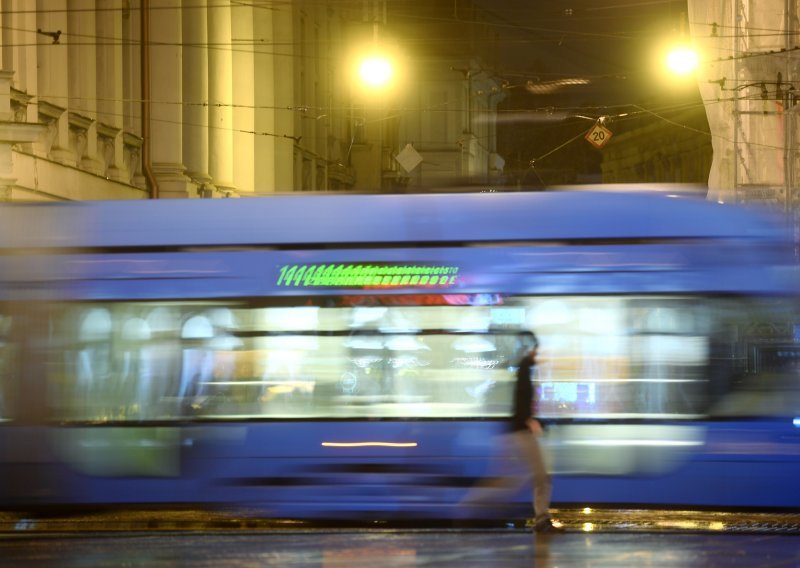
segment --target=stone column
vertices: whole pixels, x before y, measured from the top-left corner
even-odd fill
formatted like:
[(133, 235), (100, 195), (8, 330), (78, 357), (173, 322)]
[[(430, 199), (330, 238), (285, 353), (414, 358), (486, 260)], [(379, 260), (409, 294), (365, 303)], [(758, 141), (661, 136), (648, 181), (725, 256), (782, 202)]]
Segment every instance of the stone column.
[(211, 177), (209, 173), (209, 129), (208, 84), (209, 59), (207, 7), (207, 0), (183, 0), (183, 92), (185, 101), (183, 119), (183, 159), (187, 169), (187, 175), (200, 187), (211, 189)]
[(182, 136), (182, 35), (181, 0), (150, 0), (150, 59), (149, 98), (151, 102), (150, 129), (150, 150), (151, 166), (159, 187), (159, 196), (164, 198), (177, 197), (190, 197), (192, 186), (188, 177), (184, 175)]
[(231, 16), (231, 9), (229, 0), (214, 0), (208, 3), (208, 16), (209, 64), (209, 144), (210, 148), (209, 163), (210, 173), (214, 184), (220, 192), (233, 191), (233, 113), (232, 108), (233, 96)]
[(50, 135), (42, 151), (52, 160), (71, 166), (76, 166), (76, 156), (70, 147), (68, 114), (69, 106), (68, 92), (69, 87), (68, 42), (67, 0), (37, 0), (36, 27), (48, 33), (57, 34), (57, 44), (54, 37), (48, 41), (39, 40), (37, 44), (38, 76), (38, 121), (47, 124), (51, 130)]
[(275, 54), (269, 57), (273, 73), (270, 97), (275, 107), (270, 132), (276, 132), (274, 158), (274, 178), (272, 191), (285, 191), (301, 186), (300, 176), (295, 173), (296, 169), (295, 145), (301, 133), (297, 130), (298, 122), (295, 111), (286, 109), (287, 101), (291, 101), (290, 106), (297, 107), (304, 103), (302, 96), (295, 88), (295, 80), (299, 51), (297, 47), (293, 15), (294, 5), (283, 5), (272, 11), (271, 30), (275, 46), (268, 50)]
[(255, 121), (254, 107), (255, 81), (254, 54), (252, 46), (254, 45), (254, 8), (249, 5), (241, 5), (232, 10), (232, 36), (234, 48), (239, 44), (243, 47), (233, 50), (233, 65), (236, 87), (233, 92), (233, 101), (235, 105), (233, 112), (233, 138), (234, 154), (233, 180), (238, 192), (251, 192), (255, 190), (255, 135), (251, 133), (254, 129)]
[(97, 88), (97, 116), (101, 124), (98, 132), (103, 143), (102, 155), (106, 170), (106, 176), (114, 180), (127, 182), (130, 178), (124, 161), (123, 118), (124, 109), (123, 96), (122, 17), (123, 0), (97, 0), (97, 33), (99, 40), (97, 50), (98, 71)]
[(85, 143), (78, 146), (82, 150), (77, 158), (80, 167), (98, 175), (104, 175), (106, 167), (98, 155), (97, 114), (97, 50), (95, 42), (91, 41), (97, 34), (95, 4), (95, 0), (68, 0), (68, 24), (73, 40), (68, 46), (68, 59), (70, 110), (76, 119), (75, 124), (79, 125), (79, 137), (85, 136)]
[[(15, 72), (15, 87), (19, 90), (29, 94), (38, 93), (37, 68), (37, 47), (36, 18), (36, 0), (12, 0), (12, 36), (14, 40), (14, 64), (12, 68)], [(36, 116), (35, 108), (36, 102), (34, 98), (30, 105), (31, 116)]]
[[(276, 94), (275, 51), (281, 46), (269, 44), (265, 45), (253, 45), (255, 61), (254, 82), (255, 103), (254, 122), (254, 130), (258, 132), (276, 133)], [(276, 150), (281, 141), (274, 136), (255, 136), (255, 153), (259, 158), (255, 163), (254, 179), (258, 180), (257, 192), (263, 193), (276, 191)], [(273, 10), (254, 10), (254, 27), (269, 41), (273, 41)]]
[(123, 107), (124, 111), (123, 128), (127, 133), (138, 136), (142, 135), (141, 72), (141, 12), (140, 8), (141, 0), (137, 0), (133, 5), (127, 8), (123, 7), (122, 36), (123, 80)]
[(0, 70), (13, 70), (13, 63), (12, 59), (13, 51), (13, 44), (11, 28), (11, 15), (10, 0), (0, 0)]

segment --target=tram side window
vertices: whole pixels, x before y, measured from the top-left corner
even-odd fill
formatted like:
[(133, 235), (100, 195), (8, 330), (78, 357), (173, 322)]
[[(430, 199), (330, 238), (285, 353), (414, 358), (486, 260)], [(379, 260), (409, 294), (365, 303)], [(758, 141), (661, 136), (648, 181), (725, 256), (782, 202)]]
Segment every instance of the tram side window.
[(169, 394), (177, 378), (175, 359), (178, 355), (176, 333), (179, 327), (180, 313), (167, 306), (127, 304), (95, 304), (66, 308), (55, 325), (62, 349), (50, 377), (50, 404), (58, 418), (94, 421), (143, 420), (177, 417), (179, 413), (168, 407), (175, 404), (175, 396)]
[(347, 305), (332, 307), (265, 307), (209, 302), (136, 303), (68, 305), (56, 325), (63, 348), (51, 377), (51, 405), (61, 419), (98, 422), (185, 419), (372, 417), (499, 417), (508, 413), (512, 376), (506, 364), (515, 357), (503, 352), (503, 342), (489, 330), (491, 308), (483, 306), (400, 306), (369, 308)]
[[(345, 303), (339, 308), (261, 308), (255, 311), (253, 324), (257, 330), (253, 345), (265, 364), (261, 378), (265, 382), (260, 412), (267, 416), (282, 416), (289, 412), (308, 417), (489, 417), (507, 414), (510, 373), (497, 365), (497, 346), (489, 329), (489, 308), (484, 306), (397, 305), (385, 306), (352, 306)], [(494, 405), (499, 392), (504, 403)]]
[[(256, 340), (239, 337), (251, 330), (252, 311), (223, 303), (210, 302), (178, 302), (162, 303), (138, 302), (67, 306), (55, 326), (63, 348), (50, 376), (50, 403), (57, 417), (68, 420), (100, 422), (161, 420), (180, 420), (188, 418), (230, 418), (259, 416), (264, 402), (296, 389), (310, 396), (309, 383), (301, 378), (280, 382), (271, 390), (269, 377), (263, 376), (269, 364), (297, 369), (298, 338), (286, 336), (276, 337), (276, 355), (271, 362), (267, 361), (262, 350), (254, 346)], [(309, 349), (308, 340), (315, 341), (314, 337), (302, 337), (302, 349)]]
[(709, 412), (715, 417), (797, 417), (800, 406), (800, 347), (795, 330), (796, 321), (800, 321), (797, 306), (783, 300), (741, 303), (729, 319), (728, 340), (719, 342), (726, 347), (723, 356), (717, 359), (715, 384), (717, 392)]
[(675, 301), (652, 301), (644, 300), (631, 303), (628, 316), (632, 355), (632, 376), (638, 383), (636, 404), (643, 414), (656, 415), (682, 415), (701, 414), (706, 406), (707, 392), (707, 365), (710, 347), (709, 332), (711, 327), (710, 314), (697, 302), (681, 300)]
[(534, 330), (542, 342), (535, 380), (541, 417), (556, 419), (679, 419), (701, 415), (731, 398), (737, 387), (732, 369), (742, 365), (735, 357), (719, 356), (745, 341), (739, 331), (719, 334), (718, 329), (745, 329), (752, 313), (717, 299), (636, 296), (590, 297), (510, 297), (493, 304), (415, 305), (413, 296), (406, 304), (361, 306), (344, 300), (316, 305), (270, 306), (231, 302), (139, 302), (69, 305), (54, 326), (63, 346), (51, 377), (51, 404), (60, 419), (96, 421), (360, 418), (502, 418), (510, 412), (512, 386), (520, 353), (516, 338), (521, 330)]
[(751, 416), (764, 417), (769, 416), (796, 417), (800, 410), (800, 347), (793, 344), (776, 344), (774, 345), (751, 345), (751, 350), (757, 363), (754, 372), (742, 374), (726, 397), (722, 398), (719, 404), (712, 409), (715, 416)]
[(598, 419), (680, 417), (695, 414), (705, 405), (706, 370), (708, 357), (708, 331), (711, 315), (700, 301), (669, 297), (620, 296), (616, 297), (537, 297), (520, 299), (529, 317), (527, 325), (538, 332), (541, 342), (539, 371), (536, 380), (540, 395), (540, 412), (544, 417)]

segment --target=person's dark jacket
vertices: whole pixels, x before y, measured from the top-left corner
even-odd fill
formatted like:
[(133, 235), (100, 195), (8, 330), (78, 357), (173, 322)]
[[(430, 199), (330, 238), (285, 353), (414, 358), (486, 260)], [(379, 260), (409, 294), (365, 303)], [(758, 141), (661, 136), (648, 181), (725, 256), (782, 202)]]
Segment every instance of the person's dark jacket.
[(534, 417), (534, 397), (533, 386), (531, 380), (531, 371), (534, 364), (532, 355), (528, 354), (520, 361), (516, 376), (516, 381), (514, 389), (511, 423), (511, 428), (513, 431), (524, 430), (528, 430), (527, 421)]

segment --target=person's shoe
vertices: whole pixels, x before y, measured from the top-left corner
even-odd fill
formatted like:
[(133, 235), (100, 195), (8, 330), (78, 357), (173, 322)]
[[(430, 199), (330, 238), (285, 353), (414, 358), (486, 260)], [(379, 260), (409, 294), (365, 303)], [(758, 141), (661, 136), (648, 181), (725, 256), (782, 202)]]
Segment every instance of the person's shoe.
[(534, 527), (534, 531), (538, 533), (562, 533), (566, 531), (563, 526), (559, 521), (554, 521), (550, 518), (546, 518), (539, 521), (535, 523)]

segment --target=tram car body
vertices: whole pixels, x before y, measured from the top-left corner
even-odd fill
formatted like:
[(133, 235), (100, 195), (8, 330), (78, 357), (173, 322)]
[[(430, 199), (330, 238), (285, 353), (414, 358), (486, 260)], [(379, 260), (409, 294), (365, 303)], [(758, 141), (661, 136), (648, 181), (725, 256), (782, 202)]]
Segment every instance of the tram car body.
[[(542, 344), (534, 380), (554, 481), (553, 506), (628, 506), (798, 509), (800, 505), (800, 381), (796, 364), (800, 357), (794, 244), (783, 220), (762, 211), (679, 196), (593, 191), (403, 195), (302, 195), (247, 199), (10, 205), (1, 209), (4, 254), (0, 258), (0, 505), (240, 505), (280, 518), (450, 518), (460, 516), (465, 493), (488, 476), (512, 474), (514, 465), (500, 446), (510, 410), (520, 331), (535, 331)], [(525, 488), (503, 498), (507, 515), (530, 511), (530, 490)]]

